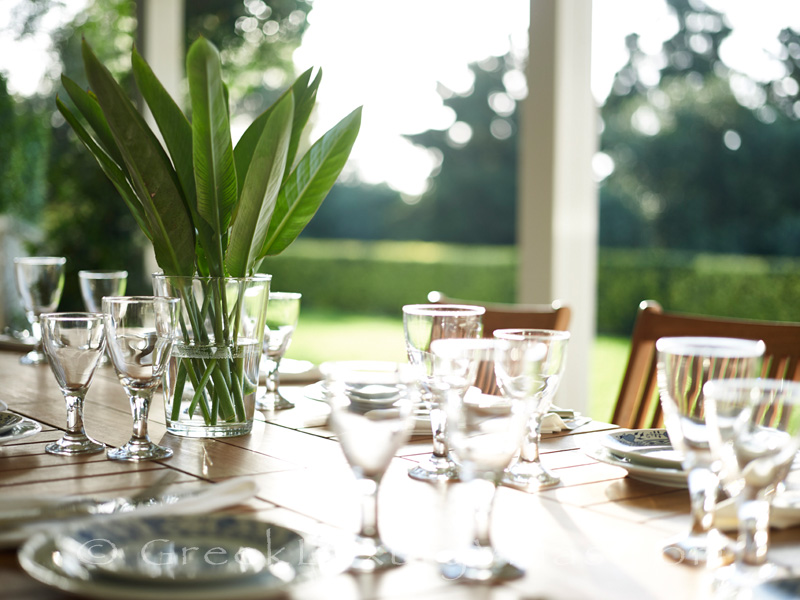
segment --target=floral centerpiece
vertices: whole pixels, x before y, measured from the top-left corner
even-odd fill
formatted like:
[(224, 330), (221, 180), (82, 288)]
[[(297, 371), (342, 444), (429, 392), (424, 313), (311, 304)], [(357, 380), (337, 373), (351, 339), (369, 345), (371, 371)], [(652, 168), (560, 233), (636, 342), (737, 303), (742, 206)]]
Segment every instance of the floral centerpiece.
[[(158, 127), (164, 145), (85, 40), (81, 49), (90, 90), (84, 90), (66, 75), (61, 78), (65, 89), (86, 125), (57, 97), (58, 109), (119, 192), (143, 232), (152, 243), (157, 263), (166, 279), (155, 292), (181, 296), (183, 340), (176, 345), (176, 359), (165, 386), (168, 430), (189, 435), (233, 435), (250, 430), (270, 278), (256, 276), (262, 259), (282, 252), (309, 222), (338, 177), (350, 153), (360, 127), (361, 107), (353, 111), (317, 140), (302, 157), (298, 152), (304, 131), (316, 101), (321, 72), (312, 80), (310, 68), (249, 126), (234, 146), (231, 135), (228, 92), (223, 80), (219, 51), (202, 37), (190, 45), (186, 65), (191, 103), (191, 121), (178, 107), (135, 47), (131, 56), (135, 82)], [(198, 425), (180, 427), (182, 421)]]

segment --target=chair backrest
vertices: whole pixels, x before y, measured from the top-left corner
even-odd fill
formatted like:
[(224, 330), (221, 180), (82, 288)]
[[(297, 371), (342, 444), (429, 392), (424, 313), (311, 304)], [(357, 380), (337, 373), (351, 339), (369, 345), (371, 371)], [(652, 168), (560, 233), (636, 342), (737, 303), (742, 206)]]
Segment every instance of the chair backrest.
[(663, 417), (658, 396), (656, 367), (657, 361), (655, 343), (660, 337), (675, 336), (693, 336), (726, 337), (761, 340), (765, 343), (766, 349), (761, 376), (771, 378), (800, 380), (800, 323), (771, 322), (700, 316), (665, 312), (657, 302), (648, 300), (641, 302), (632, 336), (630, 354), (611, 422), (626, 428), (647, 428), (663, 426)]
[[(428, 294), (428, 300), (433, 303), (444, 304), (462, 304), (483, 306), (486, 310), (483, 317), (483, 337), (492, 337), (494, 331), (500, 329), (521, 328), (559, 330), (564, 331), (568, 330), (571, 314), (570, 308), (557, 301), (547, 304), (519, 304), (489, 303), (458, 299), (449, 297), (437, 291), (433, 291)], [(497, 384), (492, 363), (484, 363), (479, 367), (475, 384), (484, 394), (501, 395), (500, 389)]]
[(520, 304), (490, 303), (458, 299), (449, 297), (438, 291), (433, 291), (428, 294), (428, 300), (433, 303), (442, 304), (462, 304), (483, 306), (486, 310), (483, 319), (483, 337), (492, 337), (493, 332), (498, 329), (517, 328), (548, 329), (568, 331), (571, 315), (570, 308), (558, 301), (547, 304)]

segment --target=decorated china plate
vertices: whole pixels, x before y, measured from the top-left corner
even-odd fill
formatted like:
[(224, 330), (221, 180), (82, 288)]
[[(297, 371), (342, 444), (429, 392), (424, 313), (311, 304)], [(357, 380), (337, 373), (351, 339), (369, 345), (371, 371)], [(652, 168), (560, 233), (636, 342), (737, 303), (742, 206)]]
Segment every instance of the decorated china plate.
[(682, 455), (673, 448), (665, 429), (639, 429), (637, 430), (621, 430), (608, 433), (602, 439), (601, 444), (616, 456), (638, 465), (665, 468), (682, 469)]
[(687, 475), (685, 471), (672, 468), (654, 467), (635, 463), (626, 458), (617, 456), (604, 446), (598, 445), (583, 450), (588, 456), (600, 462), (625, 469), (631, 478), (648, 483), (669, 487), (682, 488), (687, 487)]
[(299, 533), (287, 528), (245, 517), (218, 515), (194, 516), (142, 517), (99, 523), (87, 523), (67, 530), (45, 531), (30, 538), (19, 550), (18, 557), (23, 570), (40, 582), (63, 591), (94, 598), (138, 599), (207, 600), (222, 598), (236, 600), (263, 598), (283, 594), (294, 585), (340, 572), (347, 564), (330, 549), (323, 549), (305, 540)]

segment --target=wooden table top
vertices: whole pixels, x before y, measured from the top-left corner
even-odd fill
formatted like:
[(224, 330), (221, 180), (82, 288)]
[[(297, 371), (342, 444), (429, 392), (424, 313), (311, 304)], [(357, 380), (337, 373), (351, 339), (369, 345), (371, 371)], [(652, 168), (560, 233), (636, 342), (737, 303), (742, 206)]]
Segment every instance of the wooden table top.
[[(465, 484), (433, 485), (409, 479), (407, 468), (431, 453), (430, 438), (416, 436), (400, 450), (384, 478), (380, 494), (380, 527), (385, 543), (410, 558), (408, 564), (371, 576), (346, 575), (301, 584), (286, 594), (292, 598), (407, 598), (427, 599), (586, 598), (707, 598), (707, 576), (703, 570), (668, 562), (660, 552), (666, 538), (689, 530), (687, 491), (634, 481), (620, 468), (596, 462), (582, 451), (614, 426), (594, 422), (571, 433), (544, 435), (542, 461), (561, 476), (562, 485), (533, 495), (502, 487), (496, 500), (493, 530), (496, 547), (527, 569), (525, 578), (497, 586), (471, 585), (443, 578), (433, 557), (453, 547), (472, 530)], [(104, 453), (74, 458), (45, 454), (45, 444), (59, 438), (65, 423), (65, 405), (48, 366), (26, 367), (18, 363), (19, 353), (0, 352), (0, 397), (12, 411), (39, 421), (44, 427), (40, 434), (0, 447), (0, 494), (53, 496), (83, 494), (99, 497), (132, 493), (156, 480), (169, 469), (179, 472), (176, 487), (206, 485), (236, 476), (252, 476), (258, 485), (257, 497), (230, 512), (249, 513), (258, 519), (314, 535), (339, 537), (357, 531), (359, 504), (355, 481), (332, 433), (321, 424), (328, 409), (323, 403), (304, 397), (302, 385), (282, 388), (298, 407), (272, 415), (257, 412), (252, 434), (224, 439), (190, 439), (167, 434), (160, 400), (150, 411), (150, 437), (175, 450), (174, 456), (168, 460), (135, 464), (107, 460)], [(85, 423), (90, 436), (115, 447), (130, 438), (131, 418), (126, 398), (110, 367), (99, 369), (86, 400)], [(0, 551), (0, 598), (60, 598), (69, 596), (33, 580), (20, 568), (14, 550)], [(773, 533), (771, 559), (788, 564), (800, 564), (800, 527)]]

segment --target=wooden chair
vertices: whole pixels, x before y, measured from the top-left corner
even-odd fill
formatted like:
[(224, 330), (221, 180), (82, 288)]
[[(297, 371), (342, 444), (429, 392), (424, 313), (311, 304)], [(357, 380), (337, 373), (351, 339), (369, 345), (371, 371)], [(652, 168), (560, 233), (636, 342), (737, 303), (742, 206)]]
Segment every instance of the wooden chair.
[(658, 396), (656, 370), (657, 359), (655, 345), (657, 339), (669, 336), (692, 336), (729, 337), (764, 341), (766, 349), (762, 370), (762, 377), (800, 380), (800, 323), (773, 322), (711, 317), (665, 312), (656, 301), (645, 300), (640, 305), (632, 336), (630, 354), (611, 422), (625, 428), (650, 428), (663, 426), (663, 417)]
[(515, 328), (525, 328), (559, 330), (568, 331), (571, 315), (570, 308), (558, 301), (547, 304), (519, 304), (489, 303), (458, 299), (449, 297), (438, 291), (433, 291), (428, 294), (428, 302), (440, 304), (462, 304), (483, 306), (486, 310), (483, 319), (483, 337), (492, 337), (493, 332), (498, 329)]
[[(448, 297), (437, 291), (433, 291), (428, 294), (428, 302), (440, 304), (459, 304), (483, 306), (486, 310), (483, 317), (483, 337), (492, 337), (494, 331), (500, 329), (521, 328), (559, 330), (564, 331), (568, 330), (571, 314), (570, 308), (557, 301), (547, 304), (516, 304), (490, 303), (471, 301)], [(484, 394), (501, 395), (500, 391), (495, 379), (493, 364), (484, 363), (479, 368), (475, 384)]]

